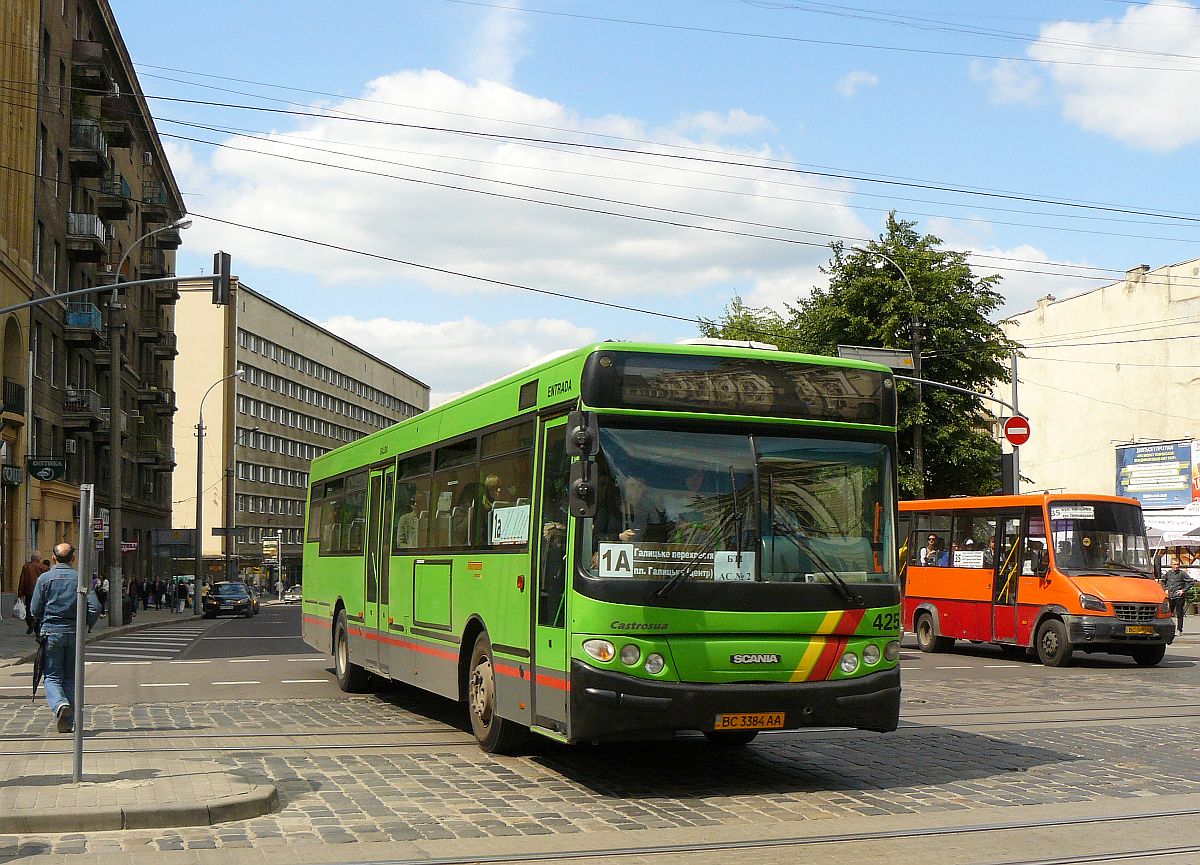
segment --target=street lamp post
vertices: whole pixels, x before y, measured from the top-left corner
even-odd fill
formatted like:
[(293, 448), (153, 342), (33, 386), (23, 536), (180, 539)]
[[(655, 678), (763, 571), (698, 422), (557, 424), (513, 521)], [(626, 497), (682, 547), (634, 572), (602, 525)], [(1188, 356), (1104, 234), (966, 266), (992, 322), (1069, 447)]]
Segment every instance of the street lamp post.
[[(193, 615), (200, 615), (201, 611), (200, 601), (203, 576), (203, 555), (202, 551), (203, 529), (203, 449), (205, 430), (203, 418), (203, 403), (212, 390), (231, 378), (244, 379), (245, 373), (244, 369), (239, 369), (235, 372), (222, 377), (209, 386), (200, 400), (198, 415), (197, 434), (196, 499), (196, 510), (194, 542), (194, 554)], [(225, 543), (227, 551), (230, 538), (226, 534)]]
[(125, 593), (122, 578), (122, 532), (122, 461), (121, 430), (122, 408), (120, 399), (122, 370), (116, 313), (126, 307), (118, 303), (118, 291), (121, 285), (123, 268), (131, 253), (141, 242), (154, 235), (171, 229), (182, 230), (191, 227), (192, 220), (183, 217), (144, 234), (131, 243), (118, 264), (109, 303), (108, 333), (110, 357), (109, 420), (110, 463), (109, 526), (109, 541), (111, 545), (109, 597), (117, 601), (109, 604), (109, 626), (117, 626), (123, 623)]
[[(888, 255), (878, 251), (861, 247), (852, 247), (852, 250), (867, 255), (875, 255), (889, 263), (899, 272), (909, 291), (911, 307), (911, 337), (915, 383), (915, 396), (918, 407), (923, 406), (922, 369), (921, 353), (922, 349), (921, 325), (916, 304), (916, 296), (911, 283), (904, 269)], [(913, 425), (913, 467), (916, 478), (916, 487), (914, 491), (918, 499), (924, 496), (923, 425), (919, 422)]]

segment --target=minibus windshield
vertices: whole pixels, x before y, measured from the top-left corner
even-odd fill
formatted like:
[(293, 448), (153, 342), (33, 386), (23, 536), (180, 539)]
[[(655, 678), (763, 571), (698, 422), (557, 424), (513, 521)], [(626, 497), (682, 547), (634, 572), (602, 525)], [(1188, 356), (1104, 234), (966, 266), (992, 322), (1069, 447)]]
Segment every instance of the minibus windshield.
[(1056, 568), (1067, 575), (1095, 574), (1152, 578), (1152, 567), (1141, 512), (1138, 506), (1115, 502), (1082, 501), (1053, 501), (1048, 505), (1050, 521), (1051, 543)]

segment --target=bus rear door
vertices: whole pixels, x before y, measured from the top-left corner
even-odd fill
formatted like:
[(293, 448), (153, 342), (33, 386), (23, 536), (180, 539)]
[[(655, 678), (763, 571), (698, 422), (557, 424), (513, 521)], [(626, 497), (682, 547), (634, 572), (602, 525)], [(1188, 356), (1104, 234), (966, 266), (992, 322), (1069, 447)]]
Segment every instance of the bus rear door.
[(541, 474), (542, 481), (533, 533), (535, 583), (533, 597), (535, 605), (531, 665), (533, 676), (533, 713), (534, 725), (563, 734), (567, 732), (568, 689), (566, 607), (568, 597), (570, 529), (571, 524), (567, 504), (567, 490), (570, 466), (565, 447), (567, 418), (556, 418), (545, 423), (542, 433)]
[(1016, 641), (1017, 598), (1022, 562), (1022, 522), (1020, 513), (1005, 512), (999, 515), (997, 521), (996, 554), (994, 558), (992, 619), (992, 638), (994, 642), (1011, 643)]
[(395, 468), (390, 466), (383, 470), (372, 471), (369, 483), (369, 507), (364, 560), (365, 593), (364, 627), (367, 639), (365, 655), (366, 665), (382, 673), (386, 673), (387, 652), (380, 650), (389, 625), (389, 594), (393, 496), (395, 484)]

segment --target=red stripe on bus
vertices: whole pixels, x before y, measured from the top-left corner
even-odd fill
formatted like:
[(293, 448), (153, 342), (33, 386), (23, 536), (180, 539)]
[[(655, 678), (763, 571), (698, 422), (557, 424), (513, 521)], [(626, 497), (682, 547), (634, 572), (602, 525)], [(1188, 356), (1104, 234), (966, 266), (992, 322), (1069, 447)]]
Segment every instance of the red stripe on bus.
[(856, 632), (865, 614), (865, 609), (845, 610), (833, 632), (831, 633), (839, 635), (851, 635)]
[(840, 637), (836, 637), (828, 640), (807, 681), (822, 681), (828, 679), (832, 672), (837, 661), (842, 655), (847, 639)]
[(570, 684), (568, 680), (554, 676), (543, 674), (537, 674), (535, 677), (536, 684), (565, 692), (570, 690)]
[(303, 620), (308, 623), (313, 624), (325, 628), (331, 628), (332, 626), (331, 622), (323, 618), (306, 614), (303, 616)]

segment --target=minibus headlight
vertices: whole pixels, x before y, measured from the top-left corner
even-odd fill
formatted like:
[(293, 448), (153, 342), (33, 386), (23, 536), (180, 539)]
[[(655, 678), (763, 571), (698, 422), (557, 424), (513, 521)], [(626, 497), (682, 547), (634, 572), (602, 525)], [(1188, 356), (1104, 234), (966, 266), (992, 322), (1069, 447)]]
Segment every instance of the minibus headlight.
[(1106, 603), (1101, 599), (1094, 595), (1086, 593), (1081, 593), (1079, 597), (1080, 604), (1083, 609), (1088, 610), (1102, 612), (1106, 612), (1108, 608)]
[(863, 662), (869, 666), (873, 666), (879, 662), (881, 655), (880, 649), (875, 644), (868, 644), (863, 650)]
[(611, 661), (615, 655), (615, 648), (613, 644), (607, 640), (597, 639), (593, 639), (583, 642), (583, 650), (590, 656), (596, 660), (603, 662)]
[(1170, 605), (1170, 600), (1165, 597), (1160, 606), (1158, 613), (1159, 617), (1170, 617), (1172, 612)]
[(885, 647), (884, 652), (884, 657), (889, 661), (895, 661), (899, 658), (901, 646), (899, 641), (889, 641)]
[(622, 647), (620, 654), (621, 661), (628, 666), (632, 666), (637, 664), (640, 658), (640, 648), (633, 644), (628, 644)]
[(656, 675), (662, 672), (665, 667), (665, 662), (662, 656), (657, 653), (652, 653), (647, 656), (644, 666), (644, 670), (652, 675)]
[(859, 665), (859, 660), (856, 654), (851, 651), (847, 651), (842, 657), (840, 661), (840, 668), (845, 674), (850, 674), (856, 671)]

